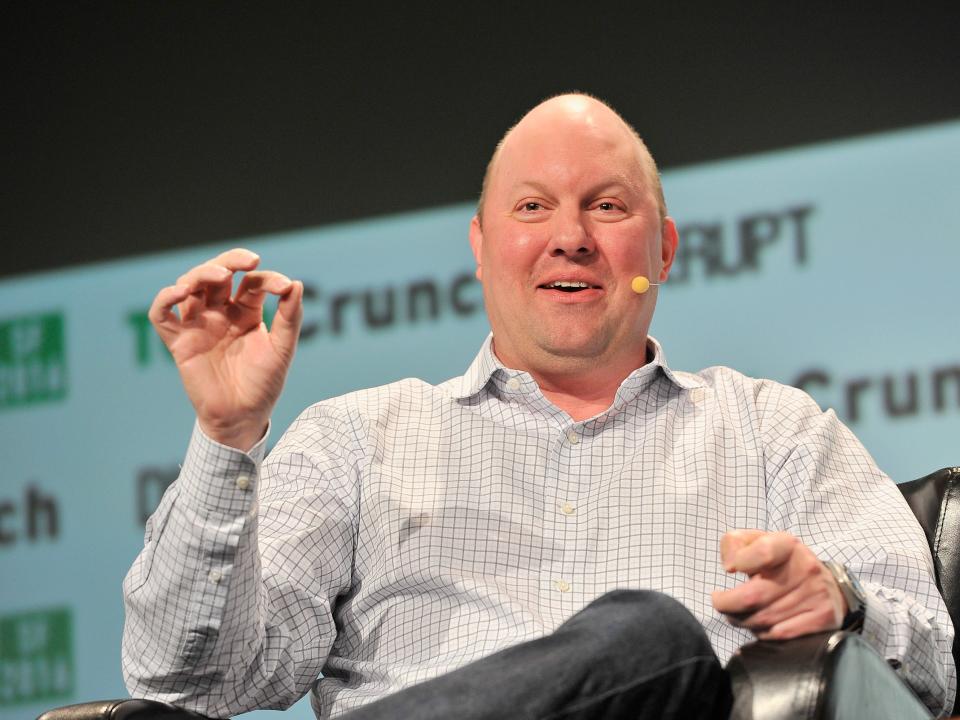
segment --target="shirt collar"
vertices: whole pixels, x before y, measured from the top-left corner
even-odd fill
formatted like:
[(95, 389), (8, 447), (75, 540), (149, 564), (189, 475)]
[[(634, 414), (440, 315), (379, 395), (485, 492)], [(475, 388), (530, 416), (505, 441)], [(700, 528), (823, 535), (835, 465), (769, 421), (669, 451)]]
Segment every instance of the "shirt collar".
[(505, 369), (492, 351), (492, 342), (493, 336), (491, 331), (484, 341), (478, 353), (468, 368), (465, 374), (446, 383), (455, 399), (465, 399), (477, 394), (485, 387), (495, 371)]
[[(625, 395), (634, 396), (648, 387), (658, 375), (663, 374), (668, 380), (679, 388), (687, 390), (704, 386), (704, 381), (695, 374), (676, 371), (668, 367), (661, 345), (654, 337), (648, 336), (648, 354), (652, 354), (651, 361), (633, 371), (621, 384), (617, 394), (618, 398)], [(496, 375), (502, 375), (505, 379), (521, 372), (504, 367), (492, 350), (493, 334), (489, 333), (478, 353), (464, 375), (444, 383), (449, 389), (455, 399), (467, 399), (479, 393), (491, 380)]]

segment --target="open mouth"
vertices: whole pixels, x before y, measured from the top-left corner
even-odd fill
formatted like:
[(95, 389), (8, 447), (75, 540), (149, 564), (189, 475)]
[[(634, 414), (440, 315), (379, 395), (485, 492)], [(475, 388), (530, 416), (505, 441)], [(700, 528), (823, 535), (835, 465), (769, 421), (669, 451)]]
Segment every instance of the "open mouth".
[(574, 293), (590, 289), (599, 289), (599, 286), (592, 285), (586, 282), (580, 281), (555, 281), (550, 283), (538, 286), (543, 289), (556, 290), (567, 293)]

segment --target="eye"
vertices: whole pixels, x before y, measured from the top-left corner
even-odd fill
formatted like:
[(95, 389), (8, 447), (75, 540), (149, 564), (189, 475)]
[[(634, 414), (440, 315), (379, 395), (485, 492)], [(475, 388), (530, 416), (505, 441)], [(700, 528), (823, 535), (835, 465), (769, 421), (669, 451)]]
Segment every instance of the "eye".
[(590, 210), (596, 213), (595, 218), (606, 221), (618, 221), (624, 218), (627, 214), (625, 207), (620, 201), (615, 199), (611, 200), (598, 200), (592, 203), (589, 207)]
[(524, 222), (540, 222), (546, 220), (549, 215), (549, 208), (545, 201), (537, 199), (524, 199), (517, 203), (513, 212), (514, 218)]
[(595, 208), (605, 212), (622, 212), (623, 210), (621, 207), (612, 201), (602, 201), (595, 204)]

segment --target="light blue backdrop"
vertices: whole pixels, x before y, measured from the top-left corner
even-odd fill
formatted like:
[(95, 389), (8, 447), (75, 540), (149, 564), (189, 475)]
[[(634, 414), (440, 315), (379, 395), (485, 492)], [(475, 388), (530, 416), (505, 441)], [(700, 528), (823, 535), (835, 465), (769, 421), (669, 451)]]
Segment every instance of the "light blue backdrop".
[[(234, 244), (259, 251), (265, 265), (304, 280), (314, 296), (306, 298), (305, 335), (274, 421), (275, 437), (307, 403), (357, 388), (415, 375), (436, 382), (463, 371), (488, 331), (466, 237), (472, 205), (466, 204), (368, 221), (247, 239), (212, 246), (0, 282), (0, 433), (4, 467), (0, 489), (0, 718), (30, 717), (54, 704), (126, 694), (120, 678), (121, 580), (142, 542), (142, 511), (150, 511), (181, 460), (193, 421), (175, 369), (145, 321), (146, 309), (157, 289), (174, 281), (186, 268)], [(913, 130), (670, 171), (663, 178), (670, 211), (682, 227), (683, 249), (670, 282), (662, 288), (652, 333), (662, 341), (672, 366), (691, 370), (718, 363), (790, 383), (813, 377), (805, 386), (823, 406), (836, 408), (891, 477), (907, 480), (960, 460), (960, 335), (957, 331), (956, 269), (960, 263), (960, 121)], [(3, 635), (3, 621), (29, 611), (61, 609), (69, 618), (71, 655), (45, 666), (42, 639), (34, 656)], [(393, 294), (393, 322), (373, 328), (362, 310), (368, 292), (376, 320)], [(38, 323), (38, 314), (63, 320), (62, 352), (58, 352), (56, 327)], [(313, 717), (305, 701), (284, 717)], [(436, 313), (430, 305), (426, 282), (437, 292)], [(420, 288), (413, 309), (408, 301), (412, 285)]]

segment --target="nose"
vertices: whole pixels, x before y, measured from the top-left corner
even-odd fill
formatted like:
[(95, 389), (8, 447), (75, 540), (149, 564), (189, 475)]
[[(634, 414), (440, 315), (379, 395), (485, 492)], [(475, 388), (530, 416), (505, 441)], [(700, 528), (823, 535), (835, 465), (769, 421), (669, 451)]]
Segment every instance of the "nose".
[(547, 252), (551, 256), (587, 257), (595, 252), (595, 243), (582, 218), (579, 209), (575, 210), (572, 209), (555, 215)]

